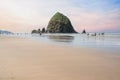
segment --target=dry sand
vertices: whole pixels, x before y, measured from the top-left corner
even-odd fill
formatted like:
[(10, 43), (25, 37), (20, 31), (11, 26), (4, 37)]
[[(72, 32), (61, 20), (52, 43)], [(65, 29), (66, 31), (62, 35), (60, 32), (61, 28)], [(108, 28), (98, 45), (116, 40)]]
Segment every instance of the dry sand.
[(0, 80), (120, 80), (120, 54), (111, 53), (104, 51), (90, 49), (84, 48), (78, 48), (66, 46), (48, 44), (34, 41), (29, 39), (18, 38), (12, 37), (0, 37)]

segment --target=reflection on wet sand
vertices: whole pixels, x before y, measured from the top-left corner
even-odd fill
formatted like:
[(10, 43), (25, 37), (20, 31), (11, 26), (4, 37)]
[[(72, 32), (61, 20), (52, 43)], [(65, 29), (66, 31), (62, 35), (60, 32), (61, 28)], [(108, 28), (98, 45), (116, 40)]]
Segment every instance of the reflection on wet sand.
[(73, 42), (74, 38), (74, 36), (62, 35), (49, 35), (48, 38), (49, 39), (56, 42), (69, 42), (67, 43), (72, 42)]

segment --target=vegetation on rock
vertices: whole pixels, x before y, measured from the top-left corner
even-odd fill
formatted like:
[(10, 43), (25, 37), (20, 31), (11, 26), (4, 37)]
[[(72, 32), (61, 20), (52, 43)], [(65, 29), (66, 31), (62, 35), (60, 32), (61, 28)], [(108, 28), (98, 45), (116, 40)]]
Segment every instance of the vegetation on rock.
[(50, 19), (49, 23), (47, 27), (47, 32), (50, 33), (76, 33), (76, 32), (73, 27), (70, 21), (67, 17), (62, 14), (58, 12), (51, 18), (51, 21)]

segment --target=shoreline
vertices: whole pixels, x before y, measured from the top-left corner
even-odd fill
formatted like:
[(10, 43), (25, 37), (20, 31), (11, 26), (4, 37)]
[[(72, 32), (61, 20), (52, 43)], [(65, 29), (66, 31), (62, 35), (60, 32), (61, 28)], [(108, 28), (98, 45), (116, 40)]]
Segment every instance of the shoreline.
[(25, 37), (21, 36), (10, 36), (6, 35), (8, 36), (2, 35), (0, 37), (7, 38), (21, 39), (26, 40), (24, 39), (35, 42), (36, 43), (47, 45), (51, 45), (65, 47), (76, 48), (80, 49), (78, 48), (83, 49), (89, 49), (95, 51), (93, 50), (101, 51), (105, 51), (103, 52), (114, 54), (112, 53), (117, 54), (119, 54), (119, 47), (116, 48), (112, 47), (108, 47), (110, 48), (106, 47), (102, 47), (88, 46), (80, 46), (72, 45), (68, 45), (63, 43), (57, 42), (51, 42), (43, 41), (39, 41), (39, 39), (34, 39), (37, 37), (30, 37), (26, 36), (28, 37), (24, 36)]
[[(104, 45), (100, 45), (98, 46), (98, 45), (78, 45), (71, 42), (70, 44), (69, 42), (65, 42), (63, 41), (63, 42), (59, 42), (59, 41), (52, 41), (52, 40), (51, 41), (43, 41), (43, 40), (39, 40), (43, 38), (40, 38), (37, 36), (37, 37), (30, 37), (30, 39), (32, 39), (33, 41), (37, 41), (38, 43), (40, 43), (42, 42), (46, 44), (50, 44), (50, 45), (66, 46), (66, 47), (74, 47), (74, 48), (87, 48), (87, 49), (93, 49), (93, 50), (102, 50), (102, 51), (108, 51), (108, 52), (118, 53), (120, 49), (120, 46), (115, 46), (114, 44), (113, 46), (104, 46)], [(43, 35), (43, 37), (47, 37)], [(65, 35), (67, 35), (66, 33)], [(70, 34), (68, 34), (70, 36)], [(51, 35), (54, 36), (54, 35)], [(55, 34), (56, 35), (56, 34)], [(61, 35), (62, 35), (62, 34)], [(80, 36), (81, 36), (81, 35)], [(92, 37), (92, 36), (91, 36)], [(97, 36), (98, 37), (98, 36)], [(44, 38), (43, 39), (44, 39)], [(88, 40), (89, 41), (89, 40)], [(79, 41), (78, 41), (79, 42)], [(103, 42), (104, 43), (104, 42)], [(89, 43), (88, 44), (89, 44)]]
[(3, 80), (119, 80), (120, 78), (119, 73), (120, 75), (120, 54), (114, 54), (111, 52), (107, 51), (103, 51), (95, 49), (85, 48), (80, 48), (68, 46), (52, 44), (49, 44), (36, 41), (28, 38), (8, 37), (1, 37), (0, 35), (0, 65), (0, 79)]
[[(27, 38), (38, 41), (39, 42), (41, 42), (49, 44), (54, 44), (58, 45), (71, 46), (83, 48), (94, 48), (92, 49), (96, 48), (110, 51), (114, 50), (114, 52), (119, 51), (120, 47), (119, 43), (120, 45), (119, 39), (120, 41), (120, 36), (116, 37), (116, 35), (110, 36), (106, 35), (102, 36), (91, 36), (83, 35), (77, 34), (79, 35), (71, 34), (51, 34), (53, 35), (49, 34), (45, 34), (41, 35), (42, 36), (35, 34), (37, 35), (25, 34), (18, 34), (20, 35), (14, 34), (16, 35), (11, 35), (11, 37), (26, 38)], [(5, 35), (8, 36), (9, 38), (9, 35)], [(5, 36), (4, 34), (3, 36)]]

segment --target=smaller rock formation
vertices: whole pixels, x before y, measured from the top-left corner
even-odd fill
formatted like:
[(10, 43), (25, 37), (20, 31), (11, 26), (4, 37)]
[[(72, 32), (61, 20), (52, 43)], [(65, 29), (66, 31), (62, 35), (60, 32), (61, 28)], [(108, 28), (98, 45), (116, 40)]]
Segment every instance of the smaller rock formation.
[(45, 28), (42, 28), (42, 33), (46, 33), (46, 32)]
[(82, 34), (86, 34), (86, 31), (85, 28), (82, 32)]
[(40, 29), (36, 30), (34, 30), (36, 29), (32, 30), (31, 34), (32, 32), (32, 34), (37, 33), (41, 33), (41, 30)]
[(101, 33), (101, 35), (104, 35), (106, 33)]

